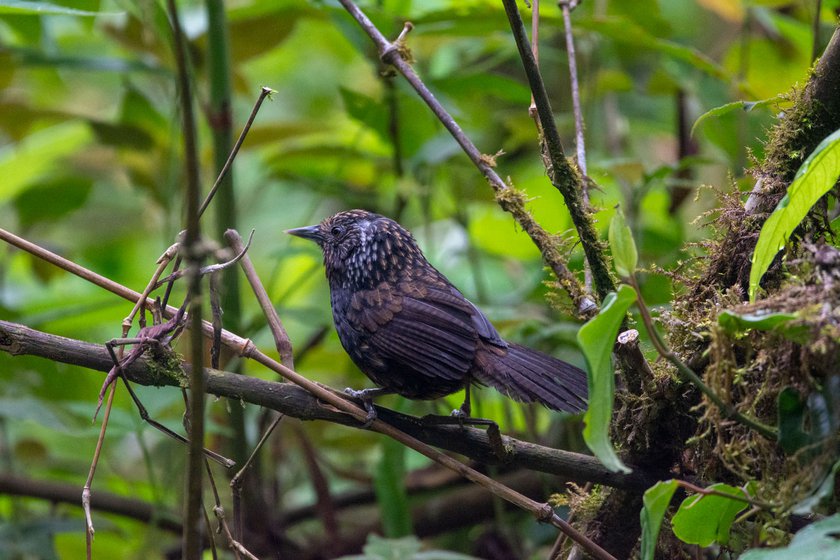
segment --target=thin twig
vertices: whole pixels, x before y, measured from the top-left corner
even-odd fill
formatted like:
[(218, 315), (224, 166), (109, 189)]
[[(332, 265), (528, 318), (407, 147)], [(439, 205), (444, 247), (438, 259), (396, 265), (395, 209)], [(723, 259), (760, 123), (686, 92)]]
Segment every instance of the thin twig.
[(249, 257), (245, 254), (241, 237), (235, 230), (228, 229), (225, 233), (225, 238), (233, 250), (243, 255), (241, 266), (263, 311), (274, 339), (276, 348), (281, 358), (282, 362), (294, 370), (294, 361), (292, 344), (285, 328), (257, 274), (255, 269)]
[[(588, 211), (590, 203), (589, 197), (587, 163), (585, 143), (584, 127), (577, 67), (576, 56), (570, 12), (572, 8), (570, 0), (559, 0), (563, 17), (570, 79), (571, 94), (575, 125), (575, 132), (577, 164), (582, 175), (581, 192), (584, 207)], [(584, 268), (585, 285), (588, 292), (592, 291), (592, 273), (587, 259)]]
[(674, 480), (678, 485), (691, 491), (703, 495), (713, 495), (737, 501), (759, 508), (767, 510), (773, 510), (779, 507), (777, 504), (766, 502), (752, 498), (743, 488), (740, 489), (742, 494), (736, 495), (709, 488), (704, 488), (682, 480)]
[(82, 504), (86, 522), (86, 556), (88, 560), (92, 559), (92, 542), (95, 531), (94, 528), (90, 508), (91, 488), (102, 447), (115, 392), (115, 386), (112, 386), (108, 396), (108, 402), (103, 417), (103, 421), (97, 441), (87, 480), (83, 488), (82, 497)]
[(238, 502), (241, 496), (241, 481), (259, 451), (273, 432), (285, 415), (280, 412), (265, 431), (240, 470), (232, 478), (230, 482), (230, 486), (232, 490), (234, 513), (234, 530), (237, 539), (241, 539), (243, 533), (242, 518)]
[(177, 255), (180, 244), (176, 243), (168, 248), (156, 261), (157, 267), (143, 292), (136, 302), (134, 307), (122, 323), (124, 329), (122, 337), (126, 337), (134, 318), (139, 310), (144, 307), (143, 302), (158, 285), (157, 282), (160, 276), (172, 260)]
[[(255, 230), (251, 230), (247, 244), (241, 245), (235, 256), (227, 261), (201, 267), (198, 274), (202, 276), (215, 273), (228, 268), (239, 262), (244, 256), (252, 242)], [(154, 290), (166, 283), (175, 281), (181, 278), (187, 274), (186, 269), (180, 269), (168, 275), (164, 278), (150, 284)], [(144, 292), (147, 297), (150, 292)]]
[(552, 238), (524, 209), (524, 197), (516, 197), (517, 193), (493, 170), (493, 158), (482, 154), (453, 118), (435, 97), (400, 53), (400, 44), (389, 42), (379, 30), (352, 0), (338, 0), (368, 35), (377, 47), (381, 60), (397, 69), (423, 100), (453, 137), (473, 163), (482, 173), (494, 191), (501, 207), (512, 214), (522, 228), (539, 248), (546, 263), (552, 270), (563, 288), (569, 295), (579, 314), (586, 315), (594, 310), (595, 306), (587, 296), (581, 284), (566, 266), (565, 257), (561, 254)]
[[(630, 465), (634, 472), (627, 474), (610, 472), (593, 456), (550, 448), (505, 436), (505, 446), (512, 450), (503, 461), (504, 465), (562, 476), (579, 483), (592, 482), (613, 487), (637, 491), (644, 491), (658, 480), (653, 473), (638, 465)], [(319, 402), (317, 398), (297, 386), (205, 368), (209, 393), (268, 408), (302, 420), (321, 420), (346, 425), (359, 425), (352, 418)], [(21, 325), (0, 320), (0, 350), (13, 355), (32, 355), (60, 363), (66, 363), (106, 372), (113, 366), (113, 361), (104, 346), (49, 334)], [(484, 464), (497, 464), (501, 462), (491, 445), (485, 431), (468, 427), (430, 426), (420, 423), (419, 419), (377, 406), (378, 415), (391, 424), (431, 445), (445, 449)], [(150, 368), (147, 362), (141, 359), (125, 372), (132, 381), (145, 385), (180, 386), (183, 379), (178, 376), (162, 378)], [(250, 345), (231, 333), (223, 332), (223, 342), (240, 355), (248, 354)], [(184, 364), (184, 370), (190, 370), (189, 364)]]
[(544, 83), (529, 43), (526, 30), (515, 0), (502, 0), (510, 25), (537, 108), (543, 133), (544, 150), (547, 157), (546, 169), (553, 186), (561, 192), (578, 235), (586, 258), (590, 265), (597, 294), (602, 299), (615, 288), (601, 244), (581, 195), (583, 179), (566, 159)]
[[(539, 64), (539, 0), (533, 0), (533, 4), (531, 8), (532, 17), (531, 20), (531, 35), (532, 51), (535, 61)], [(532, 92), (530, 103), (528, 110), (529, 115), (534, 121), (538, 131), (541, 133), (541, 127), (533, 94)]]
[(820, 20), (822, 0), (816, 0), (815, 7), (814, 17), (812, 21), (812, 43), (811, 62), (813, 63), (819, 57), (821, 40), (820, 35)]
[(262, 87), (260, 95), (254, 105), (247, 121), (239, 137), (233, 147), (213, 186), (197, 211), (200, 218), (211, 202), (221, 183), (227, 174), (243, 143), (248, 133), (265, 98), (275, 91), (267, 87)]

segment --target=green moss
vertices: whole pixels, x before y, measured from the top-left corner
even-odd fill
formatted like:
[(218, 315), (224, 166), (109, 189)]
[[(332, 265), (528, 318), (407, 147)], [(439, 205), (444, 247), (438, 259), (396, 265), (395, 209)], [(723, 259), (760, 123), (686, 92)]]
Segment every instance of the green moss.
[(183, 360), (181, 356), (175, 351), (168, 347), (157, 345), (154, 350), (147, 352), (147, 362), (148, 379), (151, 385), (156, 386), (173, 386), (188, 387), (188, 381), (182, 367)]

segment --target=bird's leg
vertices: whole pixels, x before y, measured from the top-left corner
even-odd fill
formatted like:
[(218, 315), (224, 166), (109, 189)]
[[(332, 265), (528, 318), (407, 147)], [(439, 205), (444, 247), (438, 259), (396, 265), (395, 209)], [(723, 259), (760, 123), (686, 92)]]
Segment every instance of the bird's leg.
[(372, 401), (373, 397), (395, 393), (392, 389), (381, 388), (371, 388), (360, 390), (355, 390), (351, 388), (345, 388), (344, 393), (354, 398), (361, 400), (367, 415), (365, 420), (361, 427), (367, 430), (377, 417), (377, 413)]
[(495, 421), (488, 419), (471, 417), (471, 396), (470, 389), (471, 385), (468, 380), (465, 386), (465, 398), (463, 403), (458, 409), (454, 409), (449, 416), (431, 415), (427, 415), (421, 418), (422, 423), (429, 425), (450, 425), (457, 424), (463, 427), (468, 425), (475, 426), (486, 426), (486, 429), (490, 444), (495, 453), (500, 459), (504, 459), (507, 452), (504, 446), (499, 426)]
[(485, 426), (490, 446), (497, 457), (501, 460), (507, 459), (508, 451), (505, 446), (502, 438), (500, 429), (497, 423), (490, 419), (466, 417), (460, 415), (461, 409), (456, 409), (451, 416), (435, 415), (429, 414), (420, 418), (421, 424), (430, 426), (453, 425), (458, 425), (462, 428), (469, 426)]
[(470, 418), (471, 412), (470, 385), (469, 380), (465, 385), (465, 399), (460, 408), (456, 409), (451, 412), (451, 416), (460, 419), (463, 426), (463, 420)]

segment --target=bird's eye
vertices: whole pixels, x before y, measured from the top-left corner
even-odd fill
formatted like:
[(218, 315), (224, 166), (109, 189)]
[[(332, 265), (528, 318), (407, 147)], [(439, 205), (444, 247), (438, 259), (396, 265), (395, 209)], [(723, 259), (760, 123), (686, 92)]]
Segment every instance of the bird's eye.
[(338, 226), (333, 226), (330, 231), (331, 235), (335, 236), (336, 237), (342, 234), (344, 230), (343, 229), (342, 227)]

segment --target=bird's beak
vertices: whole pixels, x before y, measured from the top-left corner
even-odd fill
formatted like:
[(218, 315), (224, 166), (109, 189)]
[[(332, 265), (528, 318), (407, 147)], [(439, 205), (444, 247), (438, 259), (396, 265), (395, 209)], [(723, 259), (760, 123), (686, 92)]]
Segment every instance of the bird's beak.
[(323, 241), (323, 237), (320, 231), (320, 225), (312, 225), (293, 229), (285, 230), (285, 233), (302, 238), (311, 240), (320, 243)]

